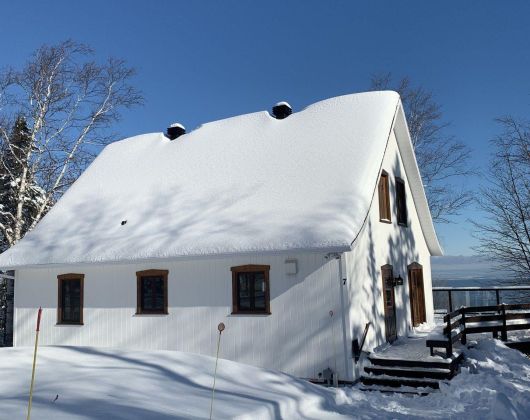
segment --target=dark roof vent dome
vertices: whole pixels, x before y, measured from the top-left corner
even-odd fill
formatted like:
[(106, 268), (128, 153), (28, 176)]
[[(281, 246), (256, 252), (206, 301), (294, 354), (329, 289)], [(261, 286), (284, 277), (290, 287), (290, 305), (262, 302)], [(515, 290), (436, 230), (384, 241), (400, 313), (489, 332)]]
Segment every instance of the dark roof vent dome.
[(287, 102), (281, 101), (283, 102), (278, 102), (272, 109), (272, 113), (275, 118), (278, 119), (284, 119), (288, 117), (288, 116), (292, 114), (292, 108)]
[(186, 133), (186, 129), (185, 128), (182, 124), (178, 123), (173, 123), (175, 124), (171, 124), (171, 126), (167, 128), (167, 137), (171, 140), (173, 140)]

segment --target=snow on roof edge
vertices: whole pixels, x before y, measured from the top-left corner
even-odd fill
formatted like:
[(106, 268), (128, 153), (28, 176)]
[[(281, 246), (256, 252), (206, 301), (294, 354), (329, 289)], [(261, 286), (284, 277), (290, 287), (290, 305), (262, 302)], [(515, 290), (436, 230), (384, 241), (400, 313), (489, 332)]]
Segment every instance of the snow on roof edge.
[[(134, 261), (155, 261), (171, 259), (189, 259), (209, 257), (217, 257), (252, 254), (282, 254), (300, 252), (345, 252), (350, 250), (364, 224), (356, 225), (357, 233), (353, 229), (350, 233), (353, 241), (346, 241), (346, 237), (340, 241), (313, 243), (317, 246), (298, 247), (293, 243), (294, 247), (262, 248), (236, 251), (220, 252), (189, 253), (167, 256), (156, 256), (144, 258), (139, 254), (128, 257), (119, 256), (115, 259), (99, 260), (66, 260), (49, 263), (43, 262), (12, 264), (9, 269), (25, 267), (52, 265), (103, 264), (109, 263), (113, 264), (128, 263)], [(411, 173), (411, 179), (416, 187), (411, 188), (414, 201), (418, 204), (418, 212), (423, 233), (432, 255), (443, 255), (435, 233), (422, 184), (405, 120), (404, 127), (406, 131), (405, 135), (396, 136), (406, 171)], [(392, 131), (396, 123), (396, 115), (401, 110), (400, 117), (404, 119), (401, 102), (399, 96), (396, 92), (385, 92), (387, 104), (392, 106), (395, 110), (391, 115), (387, 108), (384, 125), (389, 132), (384, 141), (388, 143), (388, 136)], [(199, 126), (195, 131), (202, 127), (217, 123), (221, 125), (227, 124), (234, 119), (260, 115), (273, 119), (267, 111), (259, 111), (251, 113), (240, 115), (206, 123)], [(309, 105), (300, 111), (316, 108), (331, 101), (362, 94), (344, 95), (319, 101)], [(105, 148), (107, 152), (125, 142), (133, 142), (146, 135), (140, 135), (112, 143)], [(162, 133), (153, 133), (153, 135), (159, 136), (161, 141), (169, 142)], [(366, 212), (369, 212), (373, 201), (373, 197)], [(378, 136), (383, 141), (382, 132)], [(106, 154), (104, 149), (100, 156)], [(68, 190), (63, 197), (68, 196)], [(54, 212), (53, 208), (50, 213)]]
[(184, 260), (188, 261), (193, 260), (216, 258), (222, 259), (225, 258), (232, 258), (236, 256), (249, 256), (258, 254), (270, 256), (273, 255), (290, 255), (304, 253), (313, 253), (317, 254), (324, 253), (339, 253), (351, 251), (351, 245), (344, 245), (342, 246), (334, 245), (311, 248), (296, 248), (272, 250), (257, 250), (236, 252), (216, 253), (194, 254), (165, 257), (142, 258), (136, 259), (104, 260), (96, 262), (91, 261), (64, 262), (44, 264), (25, 264), (6, 266), (0, 266), (0, 271), (9, 271), (24, 268), (45, 268), (57, 266), (67, 266), (92, 265), (97, 263), (99, 265), (115, 265), (135, 263), (143, 263), (167, 261)]
[(411, 190), (421, 227), (429, 250), (432, 256), (443, 256), (443, 250), (439, 242), (430, 211), (421, 176), (413, 148), (408, 126), (400, 98), (399, 100), (397, 116), (400, 117), (395, 119), (393, 128), (398, 132), (396, 137), (401, 156), (409, 181), (409, 187)]

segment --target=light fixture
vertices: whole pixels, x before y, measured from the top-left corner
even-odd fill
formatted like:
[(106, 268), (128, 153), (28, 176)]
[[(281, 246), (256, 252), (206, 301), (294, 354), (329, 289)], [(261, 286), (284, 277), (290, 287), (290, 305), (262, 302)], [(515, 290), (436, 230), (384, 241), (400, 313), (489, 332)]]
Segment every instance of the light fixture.
[(401, 285), (403, 285), (403, 279), (399, 274), (398, 276), (394, 278), (394, 286)]
[(286, 259), (285, 262), (285, 266), (286, 274), (289, 275), (296, 275), (298, 271), (298, 264), (296, 259), (292, 258), (293, 259)]

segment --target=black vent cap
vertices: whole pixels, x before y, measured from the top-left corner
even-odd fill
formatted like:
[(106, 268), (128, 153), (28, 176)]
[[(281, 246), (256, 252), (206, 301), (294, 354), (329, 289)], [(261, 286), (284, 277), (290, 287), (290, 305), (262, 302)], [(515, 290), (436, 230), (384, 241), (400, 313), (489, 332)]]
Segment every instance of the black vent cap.
[(283, 101), (278, 103), (272, 108), (272, 115), (277, 119), (284, 119), (288, 117), (288, 116), (292, 114), (292, 107), (286, 102)]
[(171, 125), (171, 126), (167, 128), (167, 137), (171, 140), (173, 140), (186, 133), (186, 129), (183, 125), (179, 123), (176, 123)]

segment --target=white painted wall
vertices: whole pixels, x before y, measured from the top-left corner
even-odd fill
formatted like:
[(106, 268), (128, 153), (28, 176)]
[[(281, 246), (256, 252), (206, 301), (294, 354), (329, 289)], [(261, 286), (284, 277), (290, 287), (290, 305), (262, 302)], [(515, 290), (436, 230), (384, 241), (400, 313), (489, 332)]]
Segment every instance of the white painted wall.
[[(392, 224), (379, 222), (379, 206), (377, 190), (363, 230), (354, 244), (354, 250), (345, 254), (347, 277), (347, 294), (351, 304), (348, 313), (348, 332), (353, 335), (347, 339), (358, 338), (360, 343), (366, 322), (372, 321), (372, 325), (367, 336), (367, 341), (363, 350), (369, 351), (385, 342), (384, 311), (382, 289), (381, 266), (388, 264), (393, 266), (394, 277), (400, 275), (404, 280), (403, 286), (395, 286), (397, 325), (398, 336), (405, 336), (411, 330), (411, 316), (407, 265), (415, 261), (423, 266), (423, 271), (427, 319), (428, 323), (433, 321), (433, 309), (430, 254), (423, 235), (403, 164), (394, 132), (392, 131), (381, 168), (389, 174)], [(403, 179), (406, 185), (406, 196), (408, 216), (408, 227), (397, 225), (397, 213), (395, 197), (395, 177)]]
[[(40, 337), (40, 345), (62, 345), (118, 347), (141, 349), (169, 349), (215, 356), (218, 322), (224, 322), (227, 326), (222, 338), (221, 357), (241, 362), (280, 370), (302, 377), (316, 378), (319, 372), (335, 365), (334, 350), (338, 355), (338, 367), (344, 379), (344, 363), (340, 366), (341, 336), (340, 317), (335, 317), (335, 345), (333, 341), (329, 309), (338, 313), (340, 298), (337, 260), (327, 261), (322, 254), (256, 256), (216, 259), (201, 259), (161, 263), (94, 266), (90, 265), (20, 270), (16, 272), (14, 346), (28, 346), (33, 344), (37, 307), (43, 306), (43, 316)], [(270, 274), (271, 316), (231, 315), (232, 303), (231, 267), (245, 264), (267, 264), (271, 266)], [(169, 270), (168, 285), (169, 315), (136, 315), (136, 271), (152, 268)], [(57, 275), (66, 273), (84, 273), (84, 326), (57, 325)], [(296, 258), (298, 262), (298, 275), (286, 275), (284, 261), (288, 258)]]

